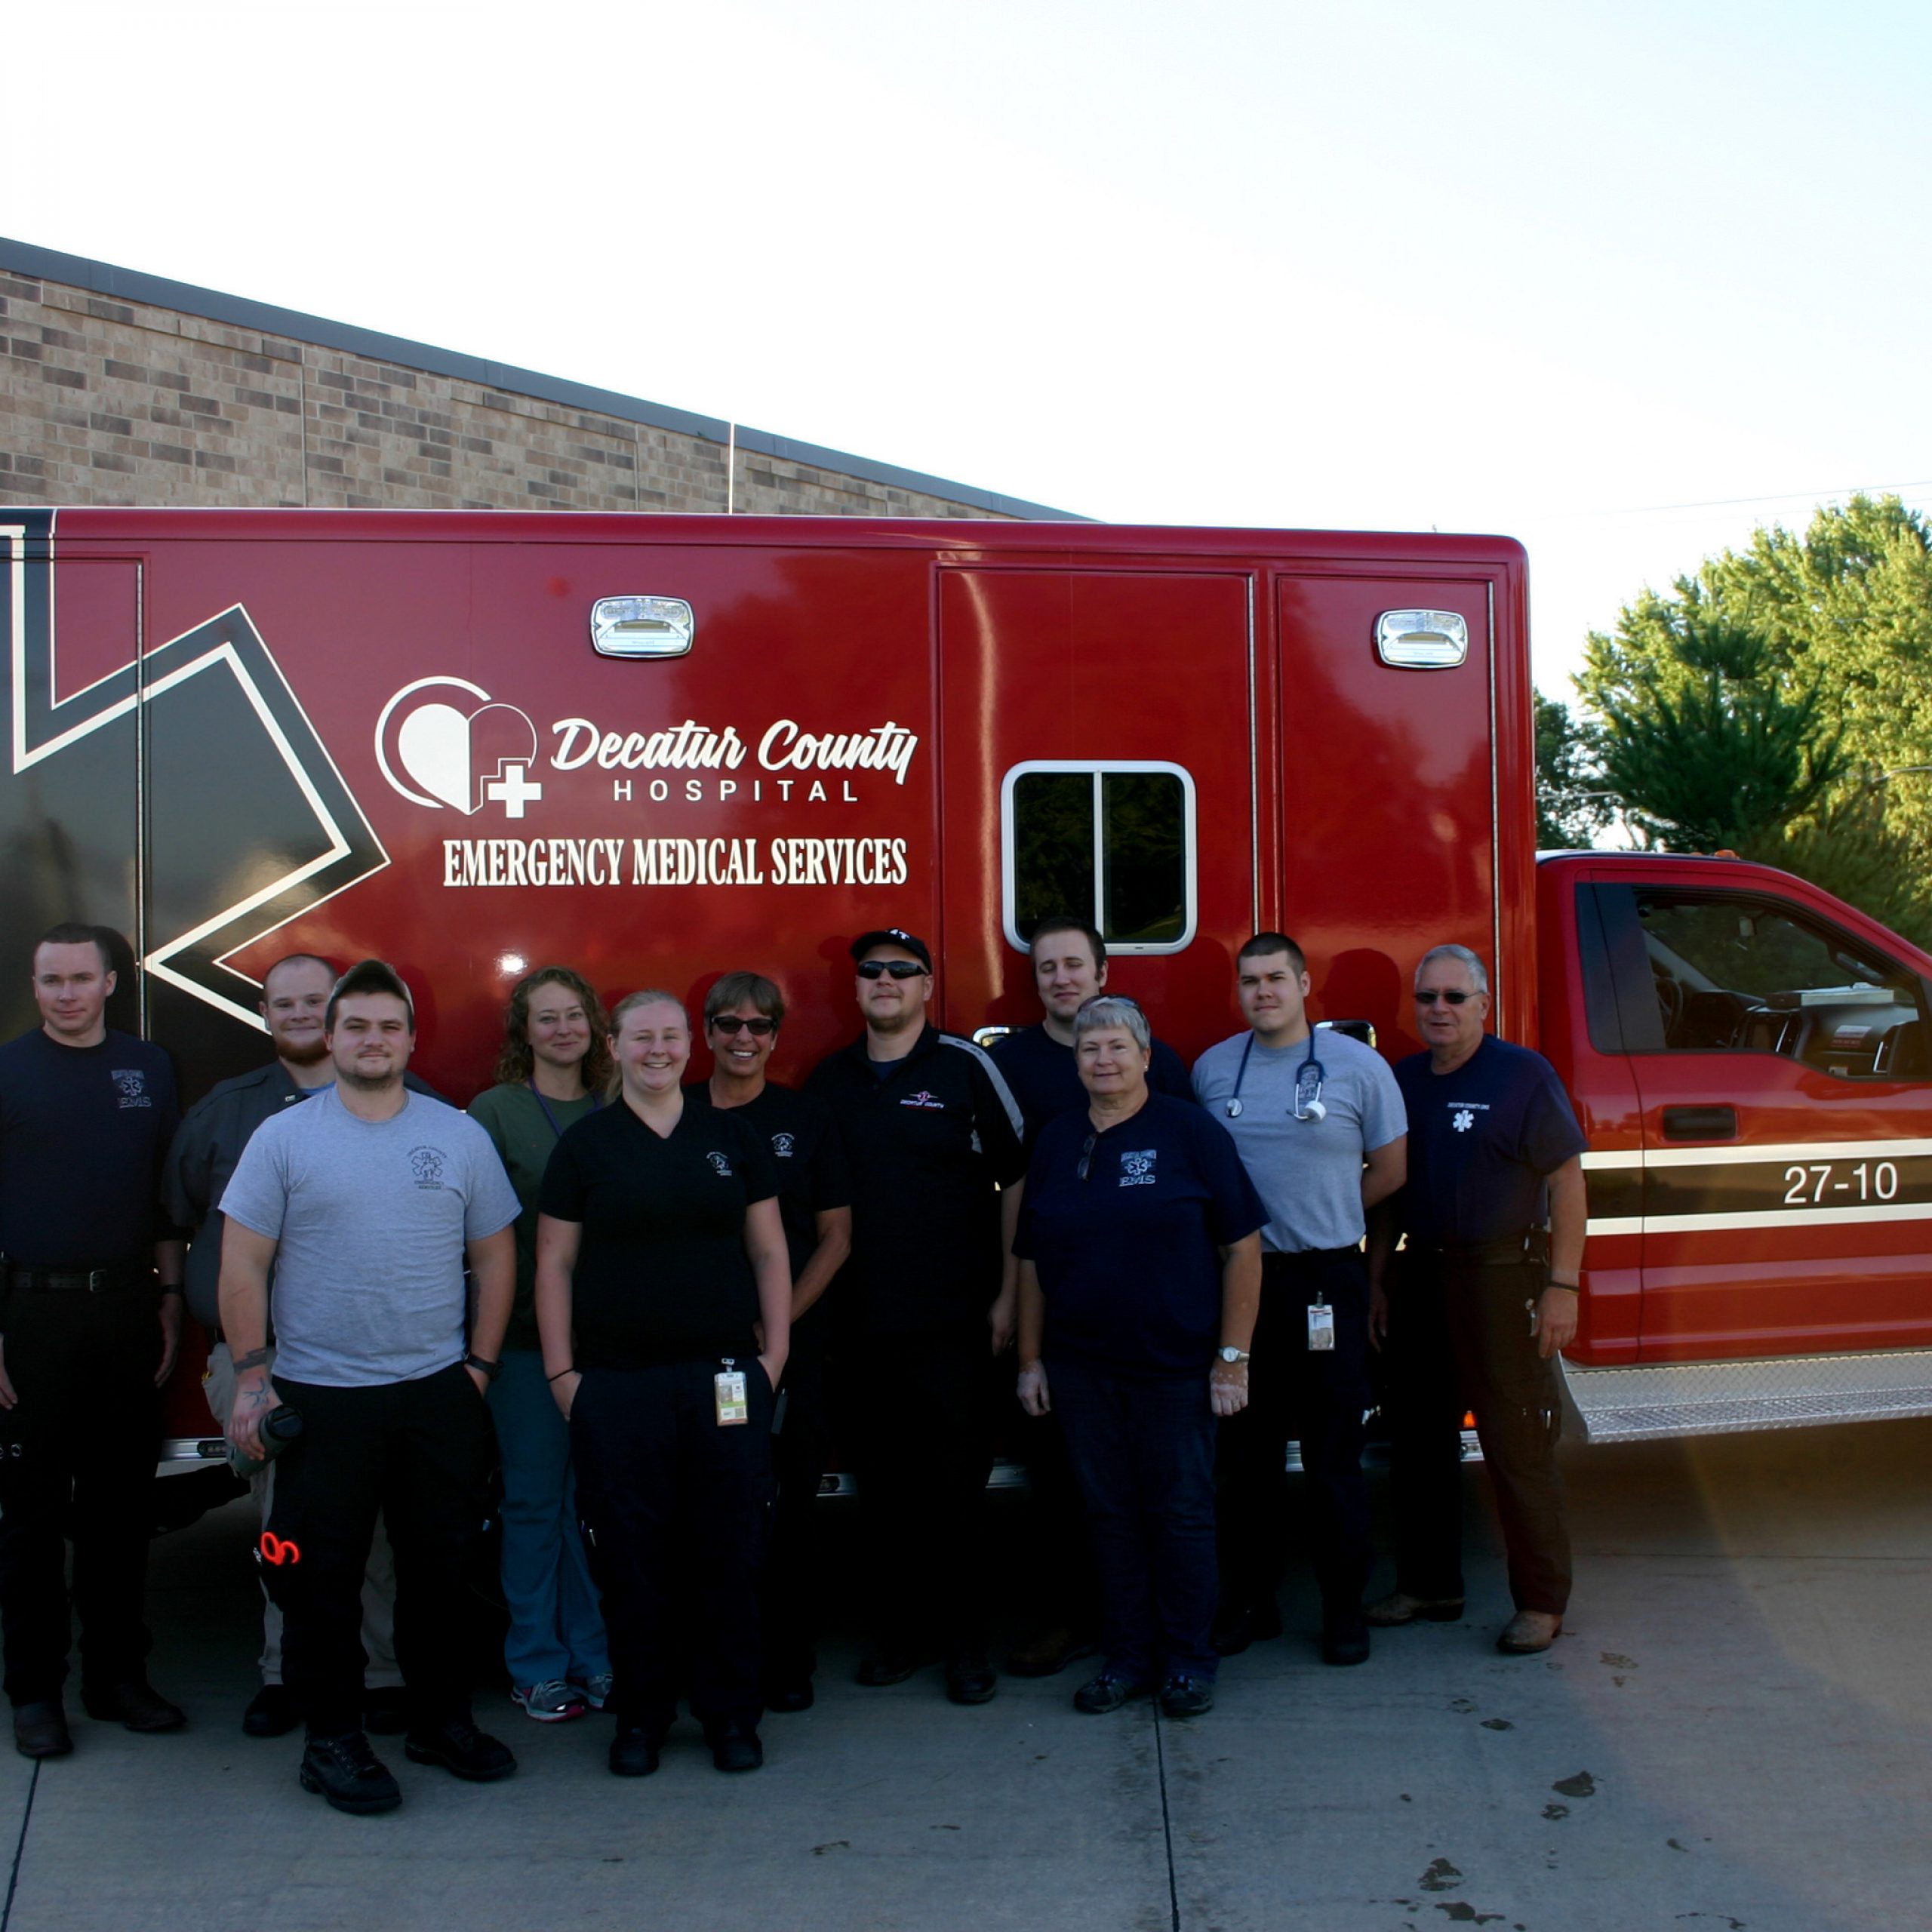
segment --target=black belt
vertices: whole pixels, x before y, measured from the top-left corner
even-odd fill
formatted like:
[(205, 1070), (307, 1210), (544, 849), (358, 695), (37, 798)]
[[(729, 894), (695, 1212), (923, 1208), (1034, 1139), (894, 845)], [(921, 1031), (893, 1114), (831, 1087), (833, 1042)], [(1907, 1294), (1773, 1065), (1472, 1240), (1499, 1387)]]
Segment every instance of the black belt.
[(119, 1264), (87, 1269), (45, 1269), (9, 1264), (5, 1274), (9, 1289), (70, 1293), (101, 1293), (144, 1287), (153, 1289), (156, 1281), (152, 1269), (132, 1264)]
[(1409, 1252), (1443, 1261), (1452, 1266), (1486, 1267), (1528, 1264), (1542, 1266), (1547, 1261), (1547, 1235), (1543, 1229), (1531, 1229), (1515, 1237), (1486, 1242), (1408, 1243)]

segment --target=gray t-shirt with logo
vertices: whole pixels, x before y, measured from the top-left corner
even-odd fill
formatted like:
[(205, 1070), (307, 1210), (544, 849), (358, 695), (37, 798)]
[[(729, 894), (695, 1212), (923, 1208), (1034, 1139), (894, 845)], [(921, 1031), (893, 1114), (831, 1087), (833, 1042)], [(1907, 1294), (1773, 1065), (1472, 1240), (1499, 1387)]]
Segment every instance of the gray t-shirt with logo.
[(459, 1361), (464, 1351), (466, 1243), (509, 1227), (519, 1212), (518, 1199), (487, 1132), (457, 1109), (413, 1091), (392, 1119), (368, 1122), (349, 1112), (334, 1088), (263, 1122), (252, 1135), (219, 1205), (223, 1215), (279, 1243), (272, 1295), (278, 1377), (328, 1386), (360, 1386), (419, 1379)]
[[(1195, 1063), (1192, 1080), (1198, 1102), (1232, 1135), (1245, 1169), (1269, 1212), (1262, 1244), (1274, 1253), (1345, 1248), (1360, 1242), (1365, 1230), (1360, 1189), (1364, 1155), (1406, 1134), (1406, 1110), (1392, 1070), (1379, 1054), (1344, 1033), (1318, 1029), (1309, 1038), (1284, 1048), (1269, 1049), (1256, 1038), (1242, 1073), (1242, 1051), (1253, 1035), (1244, 1032), (1208, 1049)], [(1326, 1114), (1318, 1122), (1293, 1117), (1297, 1077), (1312, 1051), (1323, 1072), (1319, 1097)], [(1231, 1118), (1226, 1112), (1239, 1075), (1241, 1111)]]

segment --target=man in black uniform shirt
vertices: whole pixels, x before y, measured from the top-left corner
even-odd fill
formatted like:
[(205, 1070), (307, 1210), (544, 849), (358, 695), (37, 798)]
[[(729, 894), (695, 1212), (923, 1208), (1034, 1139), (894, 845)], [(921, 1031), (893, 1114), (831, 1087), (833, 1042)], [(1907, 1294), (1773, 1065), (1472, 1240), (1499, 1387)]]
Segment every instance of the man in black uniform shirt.
[(1386, 1334), (1389, 1361), (1397, 1589), (1365, 1612), (1369, 1623), (1386, 1627), (1462, 1615), (1459, 1421), (1465, 1401), (1473, 1411), (1501, 1521), (1515, 1613), (1497, 1642), (1506, 1654), (1537, 1654), (1559, 1635), (1571, 1587), (1571, 1546), (1555, 1455), (1562, 1415), (1555, 1355), (1575, 1337), (1588, 1209), (1581, 1157), (1587, 1143), (1553, 1067), (1540, 1055), (1485, 1033), (1489, 984), (1483, 961), (1467, 947), (1445, 943), (1425, 954), (1414, 980), (1419, 1025), (1428, 1048), (1395, 1067), (1410, 1127), (1406, 1186), (1371, 1229), (1371, 1275), (1380, 1284), (1396, 1233), (1407, 1232), (1390, 1291), (1371, 1300), (1371, 1327)]
[(829, 1455), (824, 1389), (826, 1318), (820, 1298), (851, 1251), (851, 1193), (849, 1169), (836, 1124), (823, 1103), (766, 1078), (786, 1008), (780, 988), (760, 974), (741, 971), (725, 974), (712, 987), (704, 1004), (706, 1035), (715, 1060), (709, 1080), (686, 1089), (691, 1099), (729, 1111), (765, 1138), (771, 1148), (792, 1271), (791, 1340), (784, 1374), (782, 1422), (772, 1450), (777, 1492), (764, 1584), (764, 1677), (768, 1709), (798, 1712), (812, 1705), (819, 1600), (816, 1540), (817, 1497)]
[(997, 1679), (986, 1655), (983, 1515), (995, 1389), (990, 1364), (1011, 1342), (1018, 1286), (1011, 1248), (1025, 1168), (1020, 1111), (990, 1057), (971, 1042), (939, 1031), (924, 1017), (933, 990), (930, 952), (922, 940), (896, 928), (863, 934), (851, 946), (865, 1030), (856, 1041), (820, 1063), (806, 1089), (829, 1104), (843, 1131), (854, 1172), (853, 1251), (838, 1291), (852, 1398), (840, 1422), (853, 1435), (880, 1628), (859, 1681), (874, 1685), (900, 1682), (921, 1666), (935, 1637), (946, 1660), (948, 1695), (957, 1703), (982, 1703), (993, 1697)]
[[(1038, 1417), (1019, 1414), (1020, 1443), (1030, 1484), (1032, 1550), (1026, 1568), (1036, 1589), (1034, 1634), (1007, 1658), (1008, 1669), (1020, 1675), (1051, 1675), (1075, 1658), (1093, 1654), (1098, 1626), (1098, 1588), (1081, 1505), (1056, 1410)], [(1072, 916), (1053, 915), (1034, 928), (1029, 958), (1044, 1014), (1041, 1023), (1004, 1034), (989, 1049), (1023, 1114), (1027, 1152), (1048, 1119), (1088, 1106), (1088, 1096), (1078, 1076), (1073, 1048), (1073, 1020), (1083, 1003), (1104, 991), (1109, 975), (1105, 942), (1095, 927)], [(1156, 1038), (1147, 1076), (1149, 1088), (1192, 1103), (1194, 1096), (1186, 1067), (1172, 1048)]]
[(6, 1287), (0, 1361), (0, 1620), (5, 1620), (5, 1687), (14, 1709), (17, 1748), (33, 1758), (65, 1755), (72, 1746), (61, 1701), (70, 1630), (63, 1540), (74, 1543), (73, 1604), (82, 1623), (82, 1701), (88, 1715), (146, 1733), (178, 1728), (184, 1715), (146, 1681), (149, 1637), (141, 1618), (152, 1484), (160, 1429), (157, 1392), (171, 1371), (180, 1337), (182, 1250), (158, 1208), (161, 1165), (178, 1118), (173, 1067), (159, 1048), (106, 1028), (104, 1007), (116, 983), (106, 945), (94, 928), (72, 924), (55, 926), (35, 949), (32, 984), (42, 1026), (0, 1048), (0, 1236)]
[[(1088, 1097), (1078, 1075), (1073, 1049), (1073, 1020), (1082, 1004), (1105, 990), (1109, 977), (1106, 943), (1095, 928), (1073, 917), (1056, 915), (1041, 920), (1032, 937), (1029, 956), (1044, 1016), (1040, 1023), (1004, 1034), (990, 1048), (1023, 1115), (1029, 1149), (1048, 1118), (1088, 1106)], [(1192, 1103), (1195, 1099), (1186, 1069), (1174, 1049), (1155, 1038), (1146, 1081), (1150, 1089)]]

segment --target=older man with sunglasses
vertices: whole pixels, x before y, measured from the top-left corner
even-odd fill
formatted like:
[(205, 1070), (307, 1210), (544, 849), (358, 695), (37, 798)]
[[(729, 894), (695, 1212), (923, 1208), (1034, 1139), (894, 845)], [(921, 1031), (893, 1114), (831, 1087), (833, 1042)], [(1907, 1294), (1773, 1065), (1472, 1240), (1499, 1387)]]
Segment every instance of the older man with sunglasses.
[(1555, 1457), (1561, 1409), (1554, 1355), (1574, 1337), (1587, 1208), (1580, 1158), (1586, 1143), (1553, 1068), (1541, 1056), (1486, 1034), (1488, 980), (1481, 958), (1463, 946), (1440, 945), (1425, 954), (1414, 981), (1419, 1027), (1428, 1048), (1395, 1068), (1409, 1119), (1407, 1180), (1371, 1232), (1371, 1277), (1380, 1283), (1397, 1233), (1408, 1238), (1389, 1296), (1377, 1296), (1371, 1318), (1389, 1355), (1397, 1564), (1397, 1589), (1367, 1611), (1369, 1623), (1383, 1627), (1462, 1617), (1458, 1423), (1465, 1403), (1473, 1410), (1501, 1521), (1515, 1614), (1497, 1641), (1507, 1655), (1543, 1652), (1560, 1632), (1571, 1586), (1570, 1543)]

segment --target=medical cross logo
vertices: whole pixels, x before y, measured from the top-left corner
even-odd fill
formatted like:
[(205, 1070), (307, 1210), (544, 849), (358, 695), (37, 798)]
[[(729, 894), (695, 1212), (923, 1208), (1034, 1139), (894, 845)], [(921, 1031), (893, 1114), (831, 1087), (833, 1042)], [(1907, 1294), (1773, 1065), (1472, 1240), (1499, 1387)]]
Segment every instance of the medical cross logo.
[(773, 1134), (772, 1144), (774, 1156), (782, 1158), (790, 1158), (794, 1155), (795, 1141), (794, 1136), (789, 1133), (782, 1132)]
[(1124, 1186), (1155, 1184), (1155, 1168), (1158, 1150), (1123, 1152), (1121, 1163), (1122, 1172), (1118, 1185)]
[(439, 1190), (444, 1185), (442, 1177), (445, 1157), (439, 1149), (424, 1146), (412, 1149), (408, 1157), (417, 1188)]
[(724, 1152), (712, 1150), (706, 1155), (709, 1163), (721, 1177), (731, 1177), (732, 1171), (728, 1158)]
[(1458, 1109), (1453, 1116), (1451, 1124), (1453, 1130), (1459, 1133), (1470, 1131), (1474, 1124), (1474, 1114), (1469, 1109), (1464, 1107)]
[(145, 1072), (138, 1069), (115, 1069), (112, 1071), (111, 1077), (121, 1097), (118, 1105), (122, 1109), (152, 1107), (152, 1097), (145, 1091)]
[[(536, 728), (528, 715), (514, 706), (493, 702), (481, 688), (460, 678), (431, 677), (415, 681), (396, 692), (383, 708), (376, 725), (375, 749), (378, 765), (390, 787), (410, 801), (433, 809), (447, 806), (472, 816), (488, 802), (501, 803), (506, 818), (521, 820), (526, 804), (541, 800), (544, 788), (529, 779), (539, 753)], [(480, 701), (471, 706), (419, 694), (438, 690)]]

